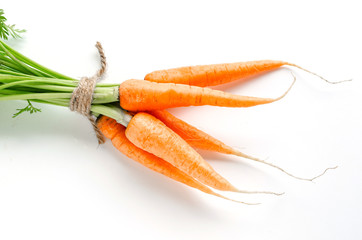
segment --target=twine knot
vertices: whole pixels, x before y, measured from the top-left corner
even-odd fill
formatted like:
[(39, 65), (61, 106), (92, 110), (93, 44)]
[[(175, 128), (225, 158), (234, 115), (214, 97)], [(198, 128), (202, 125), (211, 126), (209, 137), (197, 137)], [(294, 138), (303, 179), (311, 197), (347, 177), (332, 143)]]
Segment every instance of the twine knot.
[(104, 136), (97, 126), (96, 122), (96, 118), (91, 113), (91, 107), (93, 99), (93, 95), (96, 85), (96, 84), (105, 72), (107, 64), (106, 59), (102, 45), (97, 41), (96, 46), (99, 53), (101, 62), (101, 68), (91, 77), (82, 77), (79, 81), (78, 86), (74, 90), (71, 97), (69, 107), (71, 111), (74, 111), (79, 113), (86, 117), (90, 122), (96, 134), (99, 144), (102, 144), (106, 141)]

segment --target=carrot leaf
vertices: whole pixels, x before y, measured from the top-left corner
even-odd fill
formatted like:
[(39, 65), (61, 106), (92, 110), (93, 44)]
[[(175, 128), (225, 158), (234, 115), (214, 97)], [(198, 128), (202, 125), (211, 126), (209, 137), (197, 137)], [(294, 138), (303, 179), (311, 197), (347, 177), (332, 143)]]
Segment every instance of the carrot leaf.
[(14, 38), (21, 38), (21, 36), (20, 34), (25, 32), (27, 30), (21, 29), (17, 29), (14, 24), (10, 25), (5, 24), (5, 23), (7, 20), (7, 19), (4, 15), (4, 10), (2, 9), (0, 9), (0, 38), (6, 40), (10, 37), (8, 36), (10, 36)]
[(19, 116), (21, 114), (25, 112), (29, 112), (31, 114), (39, 112), (41, 112), (41, 109), (37, 108), (35, 108), (29, 100), (27, 100), (28, 104), (27, 106), (21, 109), (17, 109), (18, 111), (17, 113), (13, 114), (13, 118), (15, 118)]

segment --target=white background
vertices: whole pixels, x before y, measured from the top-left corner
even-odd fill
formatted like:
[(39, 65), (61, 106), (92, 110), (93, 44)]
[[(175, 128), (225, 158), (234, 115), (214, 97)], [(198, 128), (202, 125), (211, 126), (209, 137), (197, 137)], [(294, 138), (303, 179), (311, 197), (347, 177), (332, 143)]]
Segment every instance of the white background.
[(260, 195), (225, 194), (236, 199), (263, 203), (258, 206), (248, 206), (216, 198), (189, 188), (151, 171), (125, 157), (112, 147), (109, 141), (104, 145), (98, 146), (90, 125), (83, 117), (59, 107), (37, 105), (43, 112), (33, 115), (24, 114), (15, 119), (11, 118), (16, 109), (24, 106), (24, 102), (0, 102), (0, 239), (224, 239), (361, 239), (362, 203), (362, 124), (361, 43), (360, 26), (362, 19), (358, 1), (187, 1), (17, 1), (3, 0), (0, 7), (4, 9), (9, 22), (28, 30), (23, 40), (10, 41), (9, 44), (31, 58), (62, 73), (77, 77), (93, 74), (99, 66), (97, 53), (94, 45), (97, 40), (103, 44), (109, 64), (105, 82), (121, 82), (130, 78), (142, 79), (145, 74), (154, 70), (190, 65), (269, 59), (286, 60), (316, 72), (331, 80), (353, 78), (353, 82), (331, 85), (311, 75), (294, 68), (286, 67), (255, 78), (244, 84), (229, 84), (218, 88), (232, 93), (266, 97), (277, 97), (288, 87), (292, 80), (290, 70), (296, 74), (297, 82), (288, 95), (279, 102), (247, 109), (232, 109), (213, 107), (200, 107), (173, 109), (174, 114), (229, 144), (242, 149), (245, 153), (264, 158), (300, 176), (309, 177), (320, 173), (324, 168), (339, 165), (338, 169), (329, 172), (314, 183), (295, 180), (274, 169), (236, 157), (204, 152), (200, 152), (218, 171), (235, 185), (243, 189), (285, 191), (285, 195), (280, 197)]

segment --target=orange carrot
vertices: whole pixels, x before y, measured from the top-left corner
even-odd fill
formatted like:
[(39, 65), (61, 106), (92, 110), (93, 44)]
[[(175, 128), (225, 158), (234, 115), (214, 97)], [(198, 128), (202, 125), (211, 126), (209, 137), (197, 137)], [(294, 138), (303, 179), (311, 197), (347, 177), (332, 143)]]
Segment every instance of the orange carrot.
[(226, 191), (239, 191), (219, 174), (192, 148), (180, 137), (175, 133), (165, 126), (162, 122), (151, 115), (146, 113), (137, 113), (131, 120), (126, 130), (126, 136), (132, 143), (138, 147), (163, 159), (192, 177), (205, 184), (216, 189)]
[(249, 203), (242, 202), (227, 198), (220, 194), (216, 193), (209, 188), (175, 167), (169, 163), (156, 156), (145, 151), (137, 147), (129, 141), (125, 135), (125, 127), (118, 123), (113, 119), (103, 116), (98, 120), (97, 124), (99, 128), (102, 132), (107, 138), (111, 139), (112, 143), (117, 149), (128, 157), (136, 161), (150, 169), (154, 171), (162, 174), (176, 181), (177, 181), (206, 193), (222, 198), (233, 201), (247, 204), (251, 204)]
[(245, 80), (249, 77), (269, 71), (274, 70), (284, 65), (292, 66), (317, 76), (329, 83), (339, 83), (344, 81), (335, 82), (331, 82), (324, 78), (316, 74), (297, 65), (285, 61), (269, 60), (262, 60), (258, 61), (254, 61), (231, 63), (207, 65), (201, 65), (161, 70), (152, 72), (146, 75), (144, 79), (149, 81), (163, 83), (171, 83), (184, 84), (203, 87), (208, 86), (214, 86), (238, 80)]
[(218, 173), (189, 145), (179, 136), (159, 120), (149, 114), (140, 112), (136, 114), (131, 120), (128, 125), (125, 133), (127, 138), (136, 146), (154, 155), (163, 159), (195, 179), (208, 186), (220, 190), (247, 193), (266, 193), (280, 195), (280, 194), (271, 192), (251, 191), (245, 191), (237, 189)]
[[(165, 110), (156, 110), (148, 112), (155, 117), (160, 120), (168, 127), (176, 133), (194, 148), (198, 148), (204, 150), (212, 151), (221, 153), (234, 155), (248, 159), (268, 165), (277, 169), (294, 178), (302, 180), (311, 181), (323, 175), (324, 173), (314, 177), (310, 178), (304, 178), (296, 176), (286, 171), (280, 167), (274, 164), (243, 153), (229, 146), (215, 138), (191, 125), (173, 115)], [(333, 168), (328, 168), (325, 170), (331, 169), (335, 169)]]
[(189, 144), (193, 147), (205, 150), (213, 151), (221, 153), (229, 154), (238, 155), (236, 150), (230, 147), (206, 133), (202, 131), (180, 119), (176, 117), (167, 111), (165, 110), (156, 110), (154, 111), (150, 111), (149, 113), (154, 116), (161, 121), (168, 127), (176, 133), (182, 138)]
[(209, 105), (227, 107), (249, 107), (273, 102), (279, 100), (285, 96), (291, 88), (295, 81), (295, 76), (293, 83), (287, 91), (282, 96), (275, 98), (263, 98), (244, 96), (240, 96), (208, 88), (203, 88), (194, 86), (190, 86), (182, 84), (164, 83), (157, 83), (141, 80), (128, 80), (122, 83), (119, 88), (120, 102), (121, 107), (130, 111), (146, 111), (157, 110), (176, 107)]

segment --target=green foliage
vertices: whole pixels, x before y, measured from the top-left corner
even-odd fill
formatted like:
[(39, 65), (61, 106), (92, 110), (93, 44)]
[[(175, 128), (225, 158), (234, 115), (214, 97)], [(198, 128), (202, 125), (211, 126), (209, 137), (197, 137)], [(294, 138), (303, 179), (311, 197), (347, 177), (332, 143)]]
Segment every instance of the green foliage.
[(0, 9), (0, 38), (6, 40), (10, 37), (9, 36), (13, 37), (14, 38), (21, 38), (20, 34), (24, 32), (26, 31), (23, 29), (16, 29), (14, 24), (10, 25), (5, 24), (5, 23), (7, 20), (5, 16), (4, 15), (4, 10), (2, 9)]
[(17, 109), (18, 111), (17, 113), (13, 114), (13, 118), (15, 118), (21, 114), (25, 112), (29, 112), (31, 114), (38, 112), (41, 112), (41, 109), (37, 108), (34, 107), (29, 100), (27, 100), (28, 104), (27, 106), (21, 109)]
[[(31, 114), (41, 112), (41, 109), (35, 108), (31, 102), (36, 102), (46, 104), (50, 104), (58, 106), (69, 107), (71, 95), (77, 85), (77, 80), (52, 70), (30, 59), (6, 44), (3, 40), (7, 40), (9, 37), (20, 38), (20, 34), (26, 30), (15, 29), (15, 25), (9, 25), (5, 24), (7, 20), (4, 16), (4, 11), (0, 8), (0, 101), (13, 100), (26, 100), (29, 104), (21, 109), (17, 109), (18, 112), (12, 115), (14, 119), (21, 114), (27, 112)], [(101, 114), (118, 119), (123, 119), (124, 112), (115, 110), (109, 106), (105, 106), (93, 108), (95, 104), (103, 104), (116, 102), (120, 101), (118, 92), (119, 84), (105, 84), (99, 83), (96, 87), (93, 97), (92, 114), (97, 115)]]

